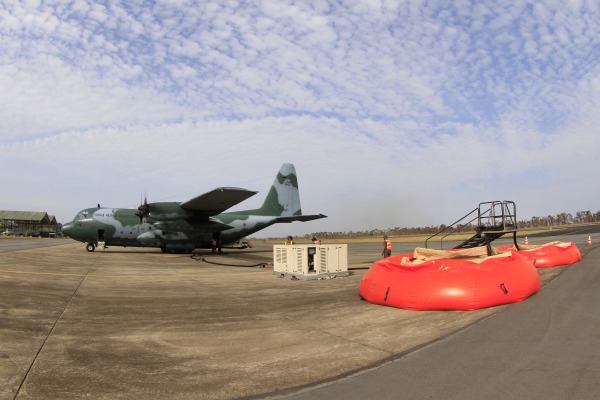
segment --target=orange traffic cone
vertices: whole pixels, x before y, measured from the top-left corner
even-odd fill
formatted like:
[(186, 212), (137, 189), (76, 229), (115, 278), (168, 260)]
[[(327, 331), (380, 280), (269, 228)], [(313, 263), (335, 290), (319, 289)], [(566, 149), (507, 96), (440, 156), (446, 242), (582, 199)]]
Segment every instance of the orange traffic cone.
[(592, 236), (588, 236), (588, 239), (587, 244), (590, 245), (592, 244), (591, 237)]
[(528, 238), (526, 235), (524, 243), (526, 245), (530, 244), (528, 242)]

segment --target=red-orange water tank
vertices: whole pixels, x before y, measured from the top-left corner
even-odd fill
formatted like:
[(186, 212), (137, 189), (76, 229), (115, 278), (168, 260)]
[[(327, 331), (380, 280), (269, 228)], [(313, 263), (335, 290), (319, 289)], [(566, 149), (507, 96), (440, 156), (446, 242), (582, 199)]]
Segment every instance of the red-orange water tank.
[[(565, 265), (570, 265), (581, 261), (582, 255), (577, 247), (574, 243), (555, 242), (543, 245), (521, 245), (520, 254), (532, 261), (537, 268), (544, 268)], [(497, 249), (501, 251), (514, 250), (514, 246), (500, 246)]]
[(411, 265), (411, 254), (393, 256), (374, 263), (362, 279), (359, 286), (359, 293), (362, 298), (371, 303), (413, 310), (472, 310), (521, 301), (540, 290), (540, 277), (532, 261), (515, 251), (504, 256), (488, 257), (483, 261), (475, 262), (463, 259), (436, 259)]

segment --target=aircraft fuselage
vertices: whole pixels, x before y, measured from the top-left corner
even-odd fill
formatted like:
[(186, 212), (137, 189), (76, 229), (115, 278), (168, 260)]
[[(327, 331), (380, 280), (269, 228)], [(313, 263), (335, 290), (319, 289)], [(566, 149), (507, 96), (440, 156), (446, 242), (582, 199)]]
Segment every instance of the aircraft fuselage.
[(217, 236), (222, 243), (223, 247), (246, 247), (238, 241), (246, 236), (271, 225), (276, 222), (276, 217), (230, 213), (225, 213), (210, 217), (208, 221), (194, 221), (193, 217), (186, 219), (181, 218), (183, 214), (178, 218), (174, 215), (170, 218), (164, 217), (152, 222), (141, 222), (137, 209), (113, 208), (91, 208), (80, 211), (73, 221), (64, 225), (62, 230), (65, 235), (81, 242), (95, 244), (101, 241), (107, 246), (144, 247), (158, 247), (164, 251), (189, 250), (196, 248), (210, 248), (212, 239)]

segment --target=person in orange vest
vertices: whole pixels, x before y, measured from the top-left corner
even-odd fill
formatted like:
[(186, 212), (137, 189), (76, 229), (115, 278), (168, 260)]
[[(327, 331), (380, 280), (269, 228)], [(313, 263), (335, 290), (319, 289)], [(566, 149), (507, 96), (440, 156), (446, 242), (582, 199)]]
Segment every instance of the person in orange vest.
[(312, 240), (313, 244), (318, 245), (322, 244), (321, 243), (321, 241), (316, 238), (318, 237), (314, 236), (313, 236), (311, 240)]
[(214, 237), (211, 241), (212, 253), (212, 254), (216, 254), (217, 248), (217, 241)]
[(383, 239), (384, 239), (382, 254), (384, 258), (391, 256), (392, 247), (392, 243), (390, 239), (389, 240), (387, 235), (384, 235)]

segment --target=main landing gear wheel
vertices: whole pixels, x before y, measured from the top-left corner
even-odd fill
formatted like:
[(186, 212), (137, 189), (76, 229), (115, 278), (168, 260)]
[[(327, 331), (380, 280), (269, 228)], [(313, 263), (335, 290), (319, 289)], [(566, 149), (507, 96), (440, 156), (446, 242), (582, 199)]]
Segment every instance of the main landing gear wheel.
[(95, 249), (95, 245), (92, 243), (88, 243), (86, 246), (86, 250), (89, 252), (93, 252)]

